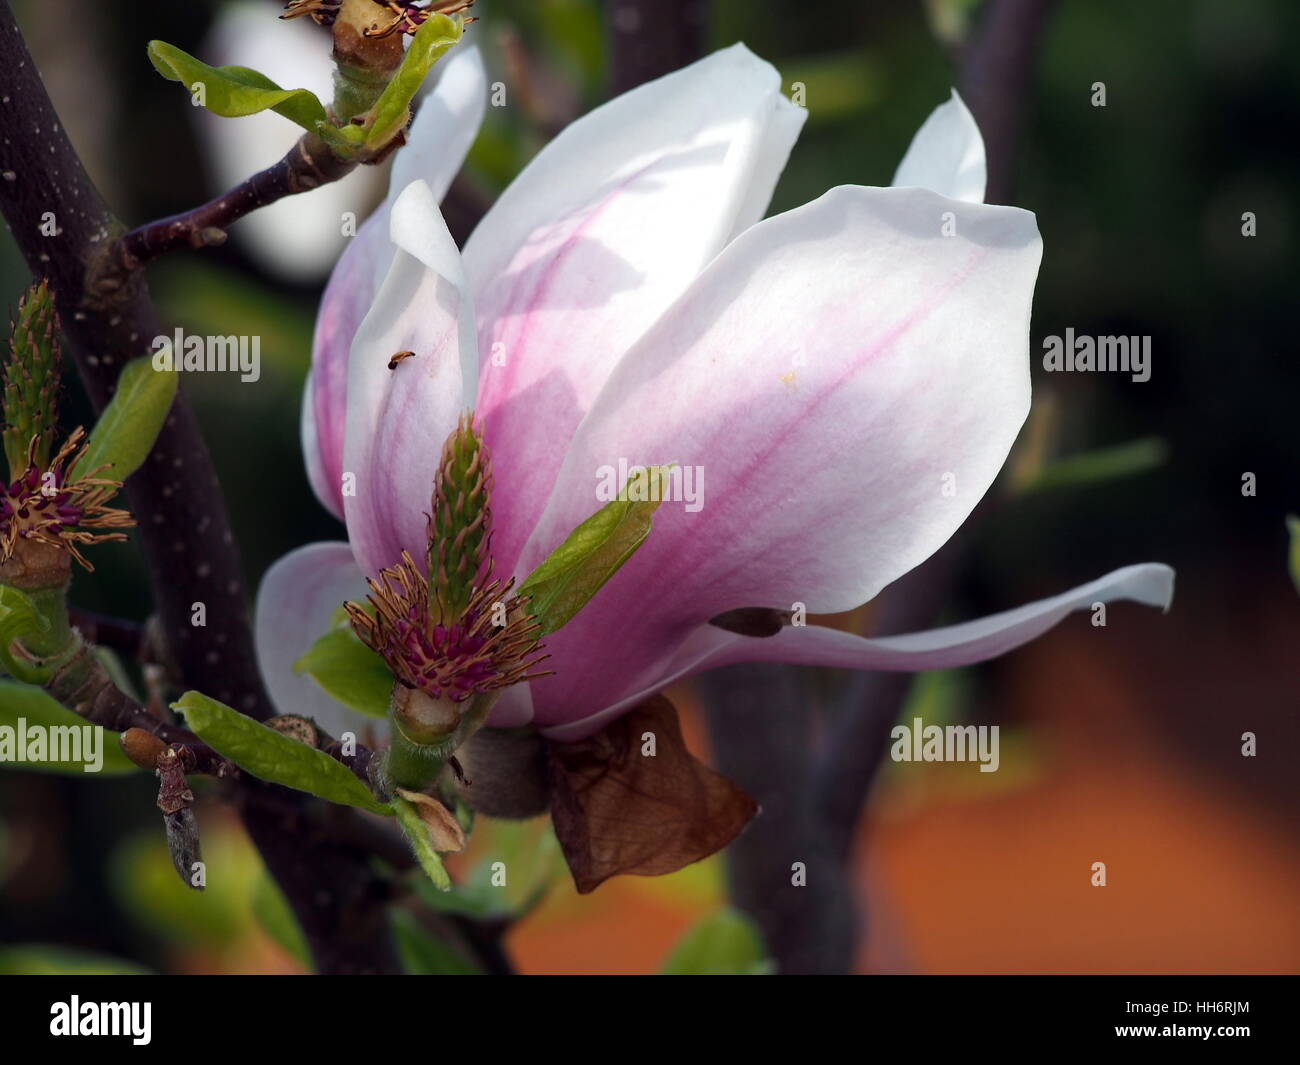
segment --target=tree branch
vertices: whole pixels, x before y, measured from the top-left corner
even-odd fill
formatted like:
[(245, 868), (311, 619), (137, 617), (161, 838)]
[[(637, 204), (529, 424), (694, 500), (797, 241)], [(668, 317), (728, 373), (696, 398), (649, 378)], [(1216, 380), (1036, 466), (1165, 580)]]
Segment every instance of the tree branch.
[[(93, 404), (99, 411), (111, 396), (123, 363), (148, 352), (153, 338), (163, 333), (140, 274), (116, 275), (96, 288), (88, 288), (88, 272), (102, 262), (120, 228), (85, 172), (48, 97), (6, 1), (0, 5), (0, 83), (10, 102), (0, 108), (0, 207), (33, 275), (47, 277), (55, 294), (63, 330)], [(179, 393), (147, 463), (127, 481), (126, 490), (150, 571), (151, 585), (171, 654), (189, 684), (261, 720), (273, 712), (261, 686), (246, 618), (247, 602), (241, 568), (222, 494), (197, 424), (183, 395)], [(206, 605), (207, 627), (194, 627), (190, 616), (196, 603)]]
[[(831, 849), (842, 863), (849, 860), (860, 815), (888, 748), (890, 733), (912, 687), (914, 675), (909, 672), (852, 672), (838, 701), (842, 709), (830, 726), (830, 735), (817, 762), (812, 800)], [(934, 623), (951, 587), (963, 545), (955, 537), (930, 559), (895, 582), (882, 595), (879, 630), (883, 635), (923, 630)]]
[(288, 196), (307, 192), (344, 177), (356, 167), (356, 161), (342, 161), (314, 134), (304, 134), (280, 161), (247, 179), (223, 195), (190, 211), (144, 225), (122, 236), (114, 245), (114, 254), (103, 268), (109, 274), (129, 273), (155, 257), (182, 247), (200, 248), (224, 243), (230, 225), (251, 212)]
[[(914, 679), (907, 673), (861, 673), (852, 675), (820, 757), (807, 731), (791, 735), (792, 707), (808, 705), (805, 686), (778, 667), (734, 666), (702, 678), (718, 765), (760, 801), (764, 813), (727, 851), (734, 900), (757, 920), (782, 972), (845, 972), (852, 966), (854, 933), (859, 930), (849, 865), (860, 814), (887, 750), (890, 732)], [(1052, 0), (994, 0), (963, 56), (962, 90), (985, 136), (988, 158), (988, 202), (1009, 202), (1012, 196), (1022, 108)], [(932, 625), (951, 586), (965, 538), (956, 537), (931, 559), (883, 592), (882, 631), (911, 631)], [(808, 880), (803, 896), (788, 889), (789, 865), (796, 854), (807, 854)]]
[[(759, 801), (761, 812), (725, 851), (731, 899), (757, 922), (781, 974), (842, 974), (851, 968), (857, 920), (846, 866), (832, 850), (811, 797), (813, 786), (809, 753), (813, 750), (812, 707), (805, 675), (783, 665), (760, 664), (729, 667), (707, 673), (696, 681), (705, 697), (716, 768)], [(807, 883), (797, 887), (794, 863), (803, 863)]]
[[(59, 121), (6, 0), (0, 0), (0, 95), (9, 101), (0, 107), (0, 207), (32, 272), (51, 281), (64, 331), (94, 407), (103, 409), (127, 360), (145, 354), (162, 331), (140, 272), (104, 268), (121, 228), (91, 182)], [(125, 485), (150, 572), (151, 586), (171, 655), (187, 684), (262, 721), (274, 713), (256, 665), (240, 563), (221, 490), (197, 424), (180, 391), (147, 462)], [(303, 829), (320, 823), (319, 803), (306, 803), (301, 796), (250, 781), (241, 791), (244, 820), (269, 869), (286, 892), (321, 972), (397, 972), (400, 966), (380, 906), (367, 910), (360, 902), (384, 897), (387, 890), (362, 850), (330, 841), (327, 832)], [(206, 605), (207, 626), (194, 627), (190, 614), (197, 603)]]

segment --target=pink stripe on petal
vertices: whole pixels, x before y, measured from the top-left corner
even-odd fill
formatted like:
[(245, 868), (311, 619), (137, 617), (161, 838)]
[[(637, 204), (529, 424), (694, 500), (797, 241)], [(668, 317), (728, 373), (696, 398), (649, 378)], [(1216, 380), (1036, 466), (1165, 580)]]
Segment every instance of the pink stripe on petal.
[(547, 641), (556, 675), (532, 684), (538, 721), (572, 720), (600, 710), (618, 698), (629, 678), (651, 678), (697, 626), (719, 612), (743, 606), (805, 607), (812, 612), (833, 612), (858, 606), (942, 545), (959, 526), (999, 471), (1029, 406), (1028, 321), (1041, 247), (1032, 214), (949, 200), (920, 189), (841, 188), (798, 210), (755, 225), (728, 247), (620, 363), (577, 431), (545, 512), (516, 569), (526, 573), (600, 505), (595, 492), (600, 467), (673, 462), (703, 478), (703, 497), (692, 512), (681, 500), (661, 505), (648, 541), (572, 623)]
[(527, 167), (488, 214), (465, 247), (466, 269), (477, 301), (482, 364), (477, 405), (494, 458), (499, 496), (510, 504), (500, 508), (494, 550), (501, 570), (510, 570), (547, 499), (567, 442), (616, 362), (736, 232), (748, 227), (764, 209), (804, 115), (781, 100), (778, 73), (738, 45), (617, 98), (570, 126)]

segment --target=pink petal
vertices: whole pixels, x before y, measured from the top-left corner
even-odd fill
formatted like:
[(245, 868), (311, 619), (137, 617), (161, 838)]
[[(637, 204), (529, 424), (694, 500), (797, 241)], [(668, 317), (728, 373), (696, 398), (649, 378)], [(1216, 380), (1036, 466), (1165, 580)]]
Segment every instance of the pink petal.
[(280, 559), (267, 571), (258, 590), (255, 611), (255, 643), (261, 674), (278, 713), (299, 714), (313, 718), (333, 736), (348, 728), (355, 730), (365, 719), (349, 711), (326, 694), (310, 677), (294, 674), (293, 665), (330, 628), (334, 612), (348, 599), (364, 599), (366, 586), (347, 543), (315, 543), (299, 549)]
[[(391, 210), (391, 238), (397, 248), (390, 270), (354, 340), (349, 357), (343, 477), (355, 476), (355, 495), (342, 494), (349, 536), (358, 564), (369, 577), (397, 561), (404, 549), (421, 559), (427, 548), (426, 519), (443, 444), (467, 406), (478, 371), (473, 306), (466, 289), (459, 254), (427, 184), (415, 181), (398, 197)], [(391, 357), (404, 350), (416, 353), (390, 368)]]
[(567, 128), (518, 176), (478, 227), (465, 248), (466, 267), (478, 308), (482, 367), (478, 406), (494, 458), (499, 496), (510, 501), (499, 522), (493, 547), (500, 567), (509, 569), (545, 502), (568, 439), (618, 359), (734, 235), (760, 218), (805, 115), (781, 96), (779, 74), (739, 44), (617, 98)]
[(362, 224), (337, 263), (323, 294), (313, 341), (313, 368), (304, 396), (302, 435), (311, 483), (323, 505), (341, 519), (343, 515), (341, 484), (349, 351), (353, 339), (393, 261), (394, 246), (389, 237), (391, 206), (397, 195), (416, 179), (424, 180), (438, 201), (443, 197), (475, 137), (486, 106), (486, 80), (477, 48), (458, 48), (434, 69), (442, 72), (435, 89), (426, 96), (409, 133), (408, 143), (395, 155), (387, 200)]
[(579, 740), (672, 682), (721, 666), (743, 662), (772, 661), (850, 669), (909, 671), (954, 668), (993, 658), (1035, 639), (1074, 611), (1093, 609), (1093, 604), (1127, 600), (1168, 610), (1173, 596), (1174, 570), (1162, 564), (1150, 563), (1126, 567), (1059, 595), (980, 619), (930, 631), (871, 639), (819, 626), (789, 627), (770, 638), (743, 637), (708, 625), (693, 632), (652, 683), (627, 693), (597, 715), (542, 730), (549, 738), (567, 741)]
[(628, 679), (652, 675), (696, 626), (722, 611), (744, 606), (788, 607), (802, 601), (810, 612), (835, 612), (856, 606), (935, 552), (961, 524), (999, 471), (1029, 407), (1028, 324), (1041, 245), (1031, 213), (945, 199), (925, 190), (844, 187), (796, 211), (757, 224), (730, 245), (619, 364), (574, 439), (547, 508), (516, 569), (527, 573), (595, 508), (599, 468), (626, 462), (703, 467), (704, 498), (697, 513), (678, 501), (661, 505), (647, 543), (570, 625), (547, 640), (557, 675), (532, 685), (538, 721), (582, 718), (616, 701)]

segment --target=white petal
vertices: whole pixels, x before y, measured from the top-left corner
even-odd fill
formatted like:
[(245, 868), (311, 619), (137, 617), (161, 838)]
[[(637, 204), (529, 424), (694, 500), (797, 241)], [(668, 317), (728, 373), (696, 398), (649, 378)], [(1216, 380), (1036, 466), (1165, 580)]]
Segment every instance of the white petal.
[(748, 187), (745, 191), (731, 235), (733, 239), (765, 216), (776, 186), (807, 117), (806, 109), (793, 103), (784, 95), (777, 93), (771, 98), (772, 112), (764, 126), (763, 138)]
[(483, 365), (478, 407), (494, 457), (498, 492), (511, 503), (493, 542), (501, 565), (508, 568), (542, 507), (567, 440), (617, 360), (737, 231), (746, 228), (763, 212), (804, 113), (780, 100), (780, 77), (774, 69), (738, 45), (616, 98), (568, 127), (530, 163), (482, 221), (465, 247), (465, 262), (478, 307)]
[(459, 169), (480, 125), (486, 101), (486, 79), (478, 49), (458, 47), (434, 67), (435, 86), (425, 95), (405, 146), (396, 154), (388, 198), (352, 237), (337, 264), (322, 298), (313, 341), (313, 370), (303, 407), (303, 443), (312, 484), (323, 504), (338, 517), (342, 517), (343, 503), (340, 486), (342, 476), (348, 354), (357, 330), (393, 262), (394, 246), (389, 237), (391, 203), (415, 178), (425, 181), (435, 199), (441, 199)]
[(982, 137), (973, 117), (957, 92), (953, 90), (950, 100), (936, 108), (917, 132), (893, 179), (892, 186), (925, 188), (950, 198), (975, 203), (983, 203), (986, 183), (986, 159)]
[[(474, 382), (477, 372), (473, 304), (467, 292), (459, 254), (428, 186), (417, 180), (398, 197), (392, 208), (390, 237), (398, 249), (388, 275), (354, 340), (349, 358), (343, 476), (355, 474), (355, 495), (343, 494), (350, 541), (359, 564), (369, 577), (397, 561), (404, 548), (419, 559), (427, 546), (426, 516), (442, 447), (468, 403), (466, 382)], [(416, 353), (390, 369), (389, 360), (401, 350)]]
[[(858, 606), (938, 549), (957, 529), (997, 475), (1030, 405), (1028, 320), (1041, 246), (1033, 216), (1022, 210), (949, 200), (924, 190), (845, 187), (804, 207), (757, 224), (728, 247), (621, 362), (575, 436), (546, 511), (515, 572), (527, 573), (598, 507), (602, 467), (675, 463), (703, 489), (701, 498), (662, 504), (647, 542), (576, 618), (547, 641), (556, 674), (531, 685), (538, 719), (586, 714), (607, 704), (623, 677), (651, 672), (695, 626), (722, 611), (752, 605), (834, 612)], [(607, 666), (616, 657), (622, 677)]]
[(480, 50), (475, 46), (459, 45), (435, 65), (404, 146), (395, 154), (389, 186), (389, 202), (413, 181), (424, 180), (438, 201), (442, 200), (477, 135), (485, 113), (487, 101), (487, 83)]
[(293, 665), (330, 628), (333, 614), (347, 600), (363, 600), (367, 589), (347, 543), (316, 543), (299, 549), (277, 561), (265, 574), (258, 591), (255, 610), (255, 643), (261, 674), (277, 711), (282, 714), (301, 714), (312, 718), (335, 737), (346, 728), (355, 729), (363, 719), (332, 699), (309, 677), (294, 673)]

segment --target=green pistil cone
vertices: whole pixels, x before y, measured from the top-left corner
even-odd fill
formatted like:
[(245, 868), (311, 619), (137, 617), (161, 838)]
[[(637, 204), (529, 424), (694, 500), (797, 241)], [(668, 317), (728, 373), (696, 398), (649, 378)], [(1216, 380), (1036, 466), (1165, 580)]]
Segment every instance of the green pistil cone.
[(487, 448), (467, 414), (446, 441), (435, 485), (429, 527), (429, 574), (431, 607), (440, 622), (454, 621), (463, 616), (485, 567), (490, 533), (491, 466)]
[(20, 302), (16, 318), (11, 327), (10, 354), (5, 368), (3, 397), (4, 449), (12, 481), (22, 475), (28, 467), (28, 452), (33, 436), (38, 438), (35, 460), (40, 469), (47, 465), (56, 428), (56, 405), (59, 376), (60, 353), (57, 336), (58, 325), (52, 296), (46, 282), (42, 280), (31, 287)]

